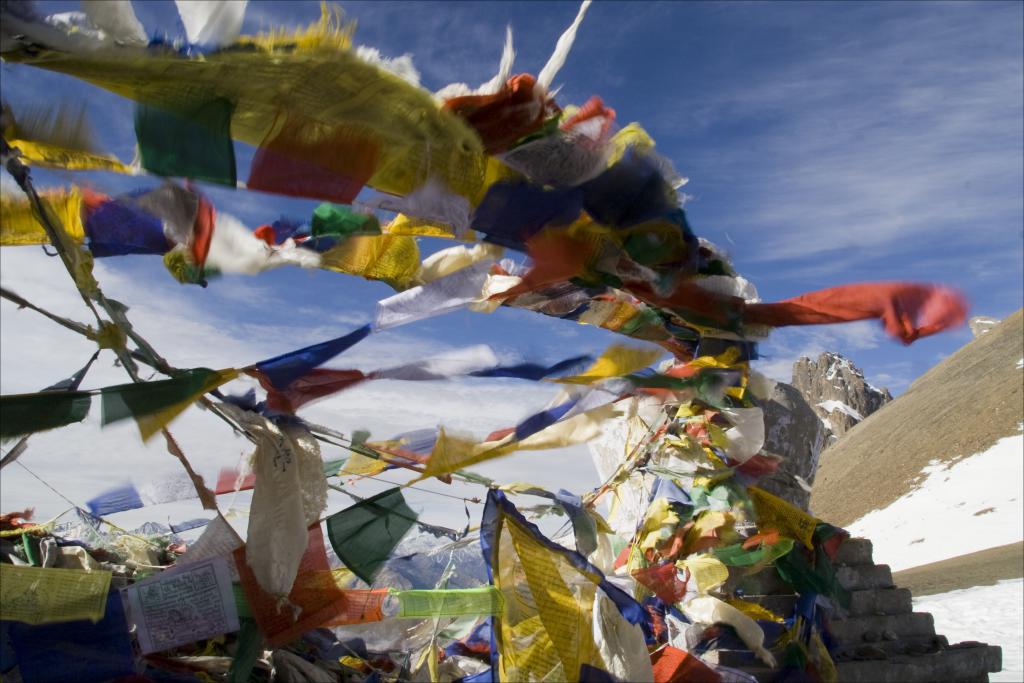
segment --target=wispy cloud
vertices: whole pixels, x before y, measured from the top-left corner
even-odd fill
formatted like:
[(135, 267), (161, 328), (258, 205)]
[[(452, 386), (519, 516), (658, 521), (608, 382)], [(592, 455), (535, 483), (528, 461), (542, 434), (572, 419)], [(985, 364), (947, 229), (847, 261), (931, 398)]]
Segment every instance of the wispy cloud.
[[(689, 158), (703, 173), (695, 174), (695, 192), (712, 193), (743, 183), (730, 207), (728, 230), (750, 246), (742, 253), (747, 262), (797, 261), (806, 257), (855, 251), (860, 259), (922, 247), (920, 239), (968, 237), (976, 244), (1002, 245), (1022, 219), (1020, 192), (1024, 167), (1021, 121), (1024, 109), (1020, 6), (994, 4), (981, 7), (967, 4), (934, 6), (935, 11), (921, 12), (905, 5), (891, 11), (837, 6), (829, 14), (837, 21), (850, 21), (851, 31), (827, 26), (816, 46), (810, 39), (798, 59), (773, 59), (730, 74), (735, 79), (697, 97), (688, 97), (684, 108), (665, 108), (677, 115), (684, 140), (710, 135), (716, 144), (693, 150)], [(805, 13), (782, 9), (776, 19), (815, 28), (814, 8)], [(746, 127), (742, 135), (722, 135), (734, 126)], [(855, 28), (875, 19), (869, 32)]]

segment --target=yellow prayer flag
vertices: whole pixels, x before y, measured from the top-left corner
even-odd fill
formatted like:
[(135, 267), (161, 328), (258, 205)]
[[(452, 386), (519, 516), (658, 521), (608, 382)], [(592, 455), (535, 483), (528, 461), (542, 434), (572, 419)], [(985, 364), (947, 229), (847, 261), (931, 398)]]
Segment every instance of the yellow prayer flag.
[(698, 592), (705, 593), (723, 584), (728, 578), (729, 574), (728, 569), (722, 562), (712, 555), (700, 555), (686, 558), (680, 564), (689, 570), (692, 579), (695, 583)]
[(625, 375), (646, 368), (664, 354), (662, 349), (637, 348), (624, 345), (613, 345), (606, 350), (591, 366), (578, 375), (552, 380), (560, 383), (579, 384), (591, 384), (602, 380)]
[(356, 452), (353, 452), (340, 471), (338, 475), (375, 475), (385, 470), (388, 463), (382, 460), (369, 457)]
[(613, 405), (607, 404), (554, 424), (520, 441), (515, 440), (513, 433), (500, 440), (480, 443), (470, 437), (448, 434), (442, 427), (427, 465), (423, 479), (449, 473), (470, 465), (523, 450), (549, 450), (587, 442), (599, 435), (606, 420), (617, 414)]
[(159, 432), (197, 400), (206, 393), (236, 378), (240, 374), (238, 369), (227, 369), (214, 372), (198, 389), (183, 400), (159, 411), (146, 415), (137, 415), (135, 418), (143, 440), (147, 441)]
[(384, 281), (397, 290), (406, 289), (411, 285), (420, 267), (419, 250), (414, 238), (400, 235), (387, 234), (381, 235), (349, 237), (323, 254), (321, 258), (321, 267), (333, 271)]
[(597, 588), (595, 578), (579, 571), (564, 558), (548, 549), (514, 519), (503, 515), (494, 583), (504, 597), (504, 609), (495, 626), (499, 655), (499, 667), (502, 680), (540, 681), (544, 680), (579, 681), (581, 663), (605, 670), (599, 651), (593, 637), (593, 611)]
[(25, 162), (31, 166), (72, 170), (99, 170), (132, 175), (136, 173), (134, 169), (112, 156), (99, 154), (83, 150), (71, 149), (39, 141), (12, 139), (8, 141), (10, 147), (19, 149)]
[(124, 49), (74, 53), (51, 51), (8, 53), (5, 58), (78, 77), (129, 99), (172, 111), (183, 111), (196, 102), (222, 98), (234, 104), (231, 126), (232, 137), (252, 145), (262, 145), (280, 120), (295, 112), (311, 119), (325, 131), (355, 131), (381, 151), (369, 186), (392, 194), (407, 195), (433, 176), (453, 192), (475, 202), (481, 192), (488, 164), (479, 135), (457, 116), (440, 108), (430, 93), (364, 61), (349, 49), (343, 26), (332, 32), (317, 28), (297, 44), (288, 44), (283, 36), (266, 40), (241, 38), (258, 49), (221, 50), (198, 59), (186, 59), (177, 54)]
[[(12, 246), (50, 244), (50, 239), (35, 215), (27, 197), (3, 193), (0, 197), (0, 246)], [(82, 196), (77, 186), (67, 190), (52, 190), (40, 192), (40, 197), (52, 217), (58, 220), (72, 241), (78, 245), (84, 242), (85, 234), (81, 216)]]
[(88, 619), (96, 623), (103, 617), (112, 574), (108, 571), (90, 571), (22, 566), (0, 563), (0, 619), (20, 621), (32, 624), (40, 624)]
[(817, 519), (788, 502), (759, 488), (751, 486), (746, 489), (754, 505), (759, 528), (763, 530), (772, 529), (778, 530), (781, 534), (795, 539), (801, 542), (809, 549), (813, 548), (813, 534), (818, 522)]

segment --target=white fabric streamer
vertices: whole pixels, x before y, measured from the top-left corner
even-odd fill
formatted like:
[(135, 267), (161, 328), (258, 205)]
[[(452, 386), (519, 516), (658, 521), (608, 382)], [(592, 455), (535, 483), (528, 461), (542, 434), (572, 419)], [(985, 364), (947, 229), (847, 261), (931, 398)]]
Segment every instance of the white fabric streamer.
[(642, 630), (639, 625), (630, 624), (620, 613), (613, 602), (601, 591), (596, 591), (593, 616), (593, 634), (606, 670), (617, 680), (644, 683), (653, 682), (653, 670)]
[(181, 565), (216, 557), (229, 555), (242, 546), (243, 542), (234, 529), (219, 513), (207, 526), (200, 537), (193, 543), (187, 547), (185, 554), (175, 563)]
[(771, 653), (763, 647), (764, 633), (760, 627), (753, 619), (734, 607), (714, 597), (701, 594), (682, 605), (682, 613), (695, 622), (710, 625), (721, 623), (731, 626), (747, 646), (753, 652), (769, 667), (775, 668), (775, 660)]
[(536, 87), (548, 90), (565, 62), (574, 42), (577, 31), (591, 3), (591, 0), (585, 0), (581, 4), (580, 8), (574, 21), (563, 33), (558, 40), (555, 48), (550, 58), (538, 75)]
[(503, 254), (503, 247), (487, 243), (478, 243), (471, 247), (462, 245), (441, 250), (424, 259), (416, 278), (420, 284), (425, 284), (446, 276), (485, 260), (497, 260)]
[(206, 262), (206, 266), (224, 273), (255, 274), (285, 265), (295, 265), (306, 268), (314, 268), (320, 266), (321, 256), (313, 251), (298, 247), (291, 238), (280, 245), (271, 246), (257, 237), (236, 218), (226, 213), (218, 212)]
[(240, 34), (248, 0), (174, 0), (190, 44), (213, 48), (223, 47), (235, 41)]
[(107, 39), (127, 45), (145, 46), (148, 42), (147, 34), (143, 26), (136, 16), (130, 0), (80, 0), (80, 7), (87, 17), (92, 25), (103, 31)]
[(378, 302), (373, 328), (379, 330), (413, 322), (450, 312), (466, 306), (481, 298), (481, 292), (487, 278), (491, 262), (481, 262), (424, 285), (415, 287), (382, 300)]
[(420, 85), (420, 74), (413, 64), (411, 53), (407, 53), (395, 58), (388, 58), (381, 55), (379, 49), (361, 45), (356, 47), (355, 52), (356, 57), (396, 76), (417, 87)]
[(469, 229), (471, 208), (468, 200), (451, 192), (441, 181), (431, 177), (422, 185), (407, 195), (400, 197), (388, 195), (378, 195), (370, 198), (361, 204), (368, 207), (401, 213), (411, 217), (448, 226), (454, 230), (457, 236)]
[(263, 591), (285, 600), (291, 589), (308, 542), (307, 527), (317, 521), (326, 505), (327, 491), (317, 442), (305, 428), (295, 423), (281, 427), (261, 416), (224, 403), (221, 408), (256, 438), (257, 446), (253, 456), (253, 469), (256, 476), (245, 546), (246, 560)]
[(513, 36), (511, 26), (506, 26), (506, 38), (498, 71), (494, 77), (481, 85), (476, 89), (472, 89), (465, 83), (451, 83), (434, 93), (435, 100), (442, 101), (456, 97), (471, 95), (489, 95), (496, 94), (508, 80), (510, 76), (515, 56), (513, 45)]
[(729, 441), (726, 454), (729, 458), (742, 464), (761, 451), (765, 441), (764, 418), (762, 409), (757, 407), (751, 408), (737, 408), (723, 409), (720, 414), (733, 425), (724, 432)]

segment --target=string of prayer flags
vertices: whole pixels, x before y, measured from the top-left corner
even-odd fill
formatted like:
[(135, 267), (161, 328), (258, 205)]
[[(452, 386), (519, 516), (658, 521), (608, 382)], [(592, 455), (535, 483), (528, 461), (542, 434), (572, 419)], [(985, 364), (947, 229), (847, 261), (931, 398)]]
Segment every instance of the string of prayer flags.
[(197, 368), (182, 372), (172, 379), (118, 385), (102, 389), (102, 424), (106, 425), (131, 417), (136, 420), (143, 439), (147, 440), (162, 429), (204, 394), (224, 384), (238, 376), (239, 370), (229, 369), (216, 371), (205, 368)]
[(545, 366), (534, 363), (524, 363), (475, 371), (469, 374), (478, 377), (496, 377), (525, 379), (537, 381), (559, 375), (565, 372), (569, 372), (585, 363), (593, 361), (592, 357), (587, 355), (582, 355), (569, 358), (549, 366)]
[(416, 590), (394, 591), (399, 603), (398, 618), (432, 618), (450, 616), (491, 616), (501, 614), (505, 602), (501, 592), (493, 586), (484, 586), (479, 588), (453, 589)]
[(424, 472), (424, 477), (435, 477), (453, 472), (468, 466), (518, 451), (529, 450), (549, 450), (587, 442), (600, 434), (603, 422), (616, 414), (615, 406), (606, 404), (554, 423), (520, 441), (515, 439), (515, 430), (504, 430), (493, 435), (497, 439), (480, 442), (472, 438), (449, 434), (441, 429)]
[(87, 619), (95, 623), (103, 617), (111, 578), (111, 572), (99, 570), (87, 571), (71, 569), (46, 568), (0, 563), (0, 619), (19, 621), (31, 624), (43, 624)]
[[(81, 620), (32, 626), (14, 622), (10, 623), (10, 638), (17, 659), (21, 680), (25, 683), (51, 683), (55, 681), (74, 681), (82, 683), (102, 683), (135, 674), (135, 656), (120, 592), (104, 592), (97, 612), (97, 621)], [(46, 569), (37, 571), (63, 572), (72, 570)], [(109, 582), (109, 572), (94, 571), (90, 574), (106, 574)], [(5, 573), (3, 592), (8, 591)], [(2, 604), (7, 604), (6, 594)], [(11, 566), (3, 563), (2, 568)]]
[(256, 363), (255, 367), (274, 389), (285, 390), (288, 386), (311, 370), (327, 362), (366, 338), (371, 333), (371, 325), (365, 325), (344, 336), (287, 353)]
[(0, 438), (8, 438), (47, 430), (83, 421), (88, 414), (91, 404), (91, 393), (81, 391), (53, 391), (27, 394), (21, 394), (0, 396)]
[(622, 345), (612, 345), (591, 366), (578, 375), (559, 378), (557, 382), (571, 384), (591, 384), (606, 379), (630, 374), (647, 367), (664, 354), (661, 349), (635, 348)]
[(234, 149), (230, 130), (234, 105), (226, 98), (213, 97), (208, 99), (197, 98), (184, 100), (168, 108), (142, 102), (136, 106), (135, 127), (142, 167), (148, 171), (161, 176), (190, 178), (236, 187), (236, 169)]
[(359, 502), (327, 518), (326, 526), (331, 545), (338, 557), (351, 571), (368, 584), (372, 585), (375, 577), (394, 549), (416, 521), (418, 516), (406, 503), (399, 488), (394, 488)]

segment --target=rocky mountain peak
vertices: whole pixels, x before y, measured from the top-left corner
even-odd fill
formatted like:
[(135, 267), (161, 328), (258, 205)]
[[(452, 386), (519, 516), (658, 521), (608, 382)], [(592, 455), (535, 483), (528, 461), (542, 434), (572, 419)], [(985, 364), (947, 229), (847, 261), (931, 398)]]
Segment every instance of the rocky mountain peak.
[(815, 360), (803, 356), (794, 364), (792, 384), (804, 397), (831, 433), (826, 446), (833, 442), (857, 424), (893, 399), (887, 388), (879, 389), (867, 382), (862, 371), (849, 360), (838, 353), (824, 352)]

